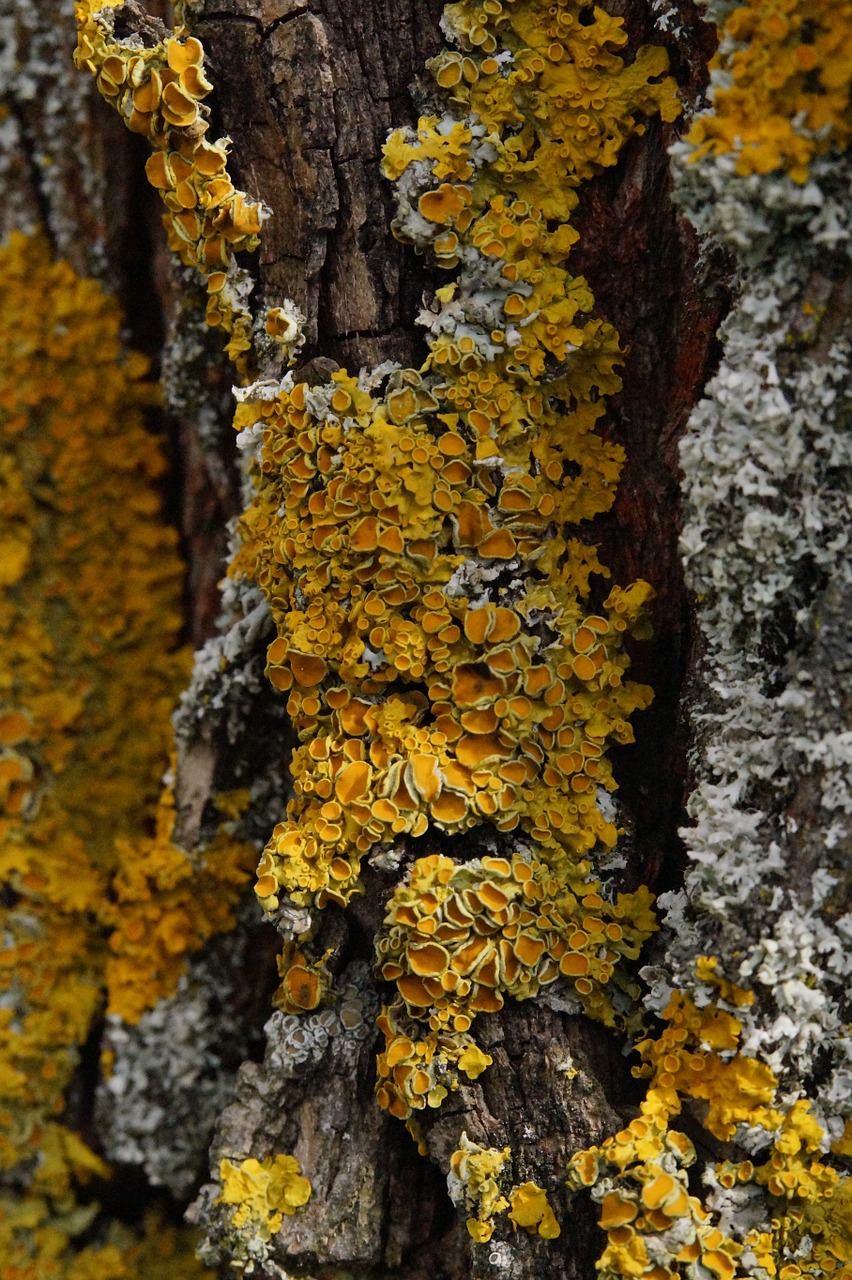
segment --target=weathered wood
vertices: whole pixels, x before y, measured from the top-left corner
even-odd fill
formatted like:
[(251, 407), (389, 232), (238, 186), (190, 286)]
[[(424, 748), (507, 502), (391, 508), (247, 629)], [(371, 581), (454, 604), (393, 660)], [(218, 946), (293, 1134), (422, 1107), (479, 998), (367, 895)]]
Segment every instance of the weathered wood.
[(305, 359), (317, 353), (354, 368), (376, 365), (388, 357), (410, 362), (420, 347), (412, 321), (431, 276), (388, 234), (393, 194), (380, 172), (381, 147), (391, 126), (415, 121), (424, 89), (423, 62), (441, 47), (439, 0), (413, 0), (409, 3), (321, 4), (240, 0), (229, 6), (213, 0), (197, 9), (193, 27), (209, 51), (219, 122), (234, 139), (233, 168), (239, 181), (272, 209), (260, 252), (258, 300), (273, 304), (283, 296), (292, 297), (307, 316)]

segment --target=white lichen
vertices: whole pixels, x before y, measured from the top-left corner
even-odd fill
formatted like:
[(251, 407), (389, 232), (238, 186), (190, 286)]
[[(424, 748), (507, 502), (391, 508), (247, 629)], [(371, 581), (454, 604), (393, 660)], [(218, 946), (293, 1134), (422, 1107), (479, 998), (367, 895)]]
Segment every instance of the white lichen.
[[(835, 282), (848, 270), (850, 164), (838, 153), (815, 158), (808, 182), (798, 185), (783, 173), (738, 177), (733, 154), (690, 161), (690, 145), (675, 146), (676, 197), (698, 230), (735, 253), (735, 306), (720, 330), (724, 357), (692, 415), (681, 448), (684, 524), (681, 544), (688, 586), (695, 594), (703, 652), (699, 694), (692, 708), (694, 788), (687, 804), (690, 824), (684, 831), (689, 861), (684, 892), (661, 897), (667, 915), (658, 953), (666, 959), (644, 971), (652, 986), (647, 1005), (659, 1013), (674, 986), (700, 994), (692, 972), (696, 954), (716, 955), (725, 977), (755, 992), (754, 1004), (739, 1009), (743, 1051), (766, 1062), (779, 1078), (782, 1099), (799, 1097), (819, 1067), (812, 1105), (829, 1132), (837, 1135), (848, 1113), (852, 966), (848, 930), (835, 908), (848, 872), (852, 752), (847, 718), (852, 692), (852, 644), (844, 621), (852, 580), (850, 541), (852, 441), (848, 387), (852, 330)], [(767, 1142), (766, 1130), (737, 1133), (745, 1147)]]
[(99, 1137), (106, 1158), (115, 1163), (142, 1168), (152, 1185), (166, 1187), (179, 1199), (187, 1194), (205, 1171), (207, 1151), (218, 1115), (230, 1100), (236, 1071), (259, 1037), (240, 1014), (239, 974), (251, 936), (249, 926), (257, 914), (253, 903), (248, 903), (238, 930), (216, 940), (190, 962), (173, 997), (161, 1000), (133, 1026), (115, 1015), (107, 1016), (101, 1055), (106, 1069), (96, 1093), (96, 1117)]

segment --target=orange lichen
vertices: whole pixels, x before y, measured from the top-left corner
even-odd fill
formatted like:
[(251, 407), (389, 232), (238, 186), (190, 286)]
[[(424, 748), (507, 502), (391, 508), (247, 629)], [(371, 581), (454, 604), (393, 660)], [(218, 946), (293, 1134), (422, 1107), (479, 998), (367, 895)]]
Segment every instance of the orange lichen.
[[(639, 1117), (604, 1143), (574, 1156), (569, 1164), (569, 1188), (591, 1187), (601, 1206), (600, 1226), (607, 1232), (607, 1245), (596, 1267), (601, 1276), (610, 1280), (626, 1276), (649, 1276), (656, 1280), (668, 1280), (698, 1262), (721, 1280), (730, 1280), (743, 1247), (718, 1230), (700, 1200), (689, 1192), (685, 1169), (695, 1161), (694, 1147), (684, 1134), (668, 1129), (669, 1110), (656, 1091), (650, 1088)], [(662, 1251), (666, 1254), (665, 1266), (658, 1262)], [(668, 1239), (678, 1243), (667, 1251)]]
[(385, 1038), (385, 1050), (377, 1055), (376, 1097), (381, 1106), (399, 1118), (409, 1119), (413, 1111), (439, 1107), (448, 1092), (456, 1091), (461, 1083), (460, 1072), (468, 1079), (475, 1080), (492, 1062), (492, 1058), (481, 1050), (470, 1036), (460, 1030), (428, 1031), (408, 1015), (404, 1001), (398, 999), (381, 1011), (377, 1023)]
[[(624, 680), (623, 632), (642, 626), (641, 609), (650, 592), (645, 584), (613, 589), (592, 615), (584, 607), (591, 572), (604, 572), (591, 550), (553, 535), (542, 558), (542, 538), (576, 489), (558, 486), (563, 466), (554, 447), (550, 478), (532, 479), (538, 436), (516, 431), (512, 405), (503, 452), (475, 462), (478, 450), (454, 413), (451, 430), (435, 434), (428, 415), (438, 404), (422, 374), (393, 374), (380, 401), (342, 372), (321, 393), (298, 384), (270, 399), (248, 400), (237, 408), (236, 426), (263, 425), (265, 445), (259, 495), (242, 522), (243, 545), (231, 572), (250, 571), (269, 598), (280, 635), (269, 648), (269, 679), (289, 695), (288, 707), (302, 742), (292, 759), (296, 791), (289, 820), (276, 828), (259, 871), (258, 893), (265, 906), (274, 907), (281, 888), (299, 901), (346, 901), (356, 887), (362, 853), (405, 832), (420, 837), (432, 824), (448, 832), (467, 830), (485, 820), (508, 832), (519, 824), (559, 857), (561, 849), (576, 857), (599, 842), (612, 846), (616, 832), (594, 801), (597, 786), (614, 787), (604, 748), (607, 738), (630, 741), (629, 713), (649, 701), (649, 691)], [(521, 600), (473, 608), (469, 596), (445, 589), (466, 556), (479, 564), (499, 559), (502, 549), (487, 542), (497, 532), (512, 540), (513, 554), (559, 565), (551, 585), (535, 574)], [(491, 505), (487, 493), (499, 478), (498, 463), (515, 473)], [(529, 623), (533, 614), (549, 631), (547, 659)], [(414, 689), (381, 695), (387, 685), (401, 677)], [(600, 474), (592, 463), (587, 498)], [(578, 444), (570, 453), (586, 462)]]
[(408, 880), (397, 887), (390, 904), (376, 953), (383, 978), (395, 982), (411, 1016), (427, 1021), (433, 1030), (467, 1031), (477, 1013), (499, 1011), (506, 995), (525, 1000), (561, 977), (569, 978), (585, 1010), (605, 1022), (613, 1021), (613, 1011), (604, 993), (620, 957), (636, 957), (642, 943), (656, 927), (647, 890), (622, 895), (611, 905), (576, 877), (571, 885), (553, 875), (544, 864), (516, 854), (510, 859), (491, 857), (460, 865), (445, 857), (434, 855), (416, 860)]
[(282, 981), (273, 998), (275, 1005), (286, 1012), (298, 1014), (314, 1010), (322, 1003), (330, 988), (330, 980), (324, 962), (328, 955), (318, 962), (312, 962), (305, 954), (298, 943), (292, 942), (285, 945), (284, 951), (277, 959), (278, 971)]
[[(721, 1231), (699, 1199), (689, 1193), (685, 1169), (695, 1161), (695, 1150), (686, 1135), (670, 1129), (671, 1100), (651, 1086), (638, 1118), (599, 1147), (577, 1154), (570, 1163), (569, 1187), (591, 1187), (601, 1206), (600, 1226), (608, 1233), (608, 1245), (597, 1266), (603, 1277), (648, 1276), (661, 1280), (692, 1273), (697, 1262), (721, 1280), (751, 1275), (755, 1266), (787, 1280), (845, 1273), (842, 1268), (852, 1262), (852, 1200), (848, 1180), (819, 1160), (818, 1153), (825, 1136), (802, 1098), (784, 1113), (763, 1108), (756, 1123), (778, 1132), (765, 1164), (721, 1162), (714, 1172), (720, 1187), (765, 1186), (770, 1194), (769, 1230), (747, 1229), (739, 1241)], [(738, 1108), (741, 1121), (755, 1123), (746, 1099)]]
[(740, 1183), (753, 1182), (767, 1189), (772, 1203), (771, 1230), (758, 1240), (754, 1231), (746, 1238), (757, 1253), (758, 1248), (769, 1258), (783, 1258), (785, 1264), (778, 1273), (786, 1280), (829, 1275), (846, 1276), (852, 1269), (852, 1182), (848, 1175), (825, 1163), (819, 1156), (826, 1146), (825, 1132), (812, 1113), (810, 1100), (801, 1098), (775, 1118), (776, 1132), (769, 1156), (762, 1165), (746, 1161), (736, 1166), (724, 1165), (717, 1167), (717, 1177), (722, 1186), (731, 1175)]
[(767, 173), (783, 167), (798, 184), (807, 181), (810, 161), (833, 147), (846, 148), (852, 135), (852, 6), (845, 0), (750, 0), (728, 15), (722, 29), (722, 46), (710, 65), (715, 81), (712, 91), (712, 110), (699, 114), (687, 138), (695, 149), (690, 158), (694, 162), (709, 154), (736, 153), (738, 174)]
[(100, 0), (77, 0), (78, 41), (74, 62), (94, 75), (101, 95), (116, 108), (129, 129), (147, 138), (154, 151), (146, 165), (147, 178), (160, 194), (167, 211), (164, 218), (170, 248), (203, 276), (208, 292), (207, 321), (222, 326), (229, 336), (226, 351), (245, 374), (252, 345), (252, 317), (240, 290), (233, 255), (257, 248), (265, 211), (262, 205), (234, 187), (227, 170), (228, 140), (208, 141), (209, 111), (202, 101), (213, 88), (204, 71), (204, 52), (200, 41), (180, 30), (149, 46), (136, 39), (118, 39), (114, 34), (114, 11), (123, 1), (107, 4)]
[[(719, 1138), (731, 1137), (737, 1122), (760, 1115), (768, 1122), (773, 1117), (766, 1105), (773, 1100), (776, 1080), (766, 1066), (736, 1053), (741, 1026), (733, 1015), (713, 1005), (699, 1010), (688, 996), (676, 992), (665, 1013), (666, 1025), (658, 1040), (644, 1039), (637, 1047), (645, 1062), (633, 1074), (652, 1077), (639, 1117), (599, 1146), (574, 1155), (569, 1166), (569, 1188), (591, 1187), (601, 1206), (600, 1225), (607, 1231), (608, 1243), (597, 1267), (603, 1277), (663, 1275), (655, 1270), (660, 1253), (656, 1238), (676, 1227), (677, 1248), (666, 1263), (666, 1278), (697, 1261), (722, 1280), (733, 1278), (742, 1246), (719, 1231), (699, 1199), (690, 1194), (684, 1170), (696, 1160), (693, 1145), (685, 1135), (669, 1128), (669, 1121), (680, 1112), (682, 1095), (707, 1102), (707, 1127)], [(705, 979), (716, 968), (705, 961), (702, 970)]]
[[(551, 865), (613, 842), (617, 831), (595, 800), (598, 787), (613, 788), (606, 740), (630, 741), (629, 714), (649, 701), (649, 691), (624, 680), (623, 633), (641, 628), (647, 584), (616, 588), (589, 608), (590, 574), (607, 574), (593, 550), (561, 531), (610, 507), (623, 453), (593, 433), (607, 394), (619, 388), (617, 336), (598, 320), (583, 318), (594, 302), (585, 280), (571, 278), (562, 265), (576, 235), (566, 220), (576, 201), (571, 188), (615, 156), (625, 136), (643, 129), (636, 116), (659, 109), (670, 119), (677, 105), (661, 51), (644, 48), (628, 68), (613, 51), (627, 40), (620, 20), (565, 2), (554, 10), (531, 4), (494, 5), (485, 25), (514, 52), (505, 66), (474, 52), (466, 56), (452, 103), (476, 112), (481, 123), (423, 118), (414, 137), (393, 133), (386, 148), (386, 171), (402, 182), (413, 163), (428, 162), (437, 184), (419, 197), (419, 217), (437, 243), (450, 224), (494, 276), (496, 316), (486, 333), (469, 322), (438, 327), (424, 369), (393, 372), (380, 396), (343, 371), (321, 388), (289, 383), (245, 400), (237, 410), (236, 428), (263, 432), (257, 497), (241, 523), (243, 546), (230, 571), (253, 576), (269, 600), (279, 633), (269, 650), (268, 677), (283, 691), (302, 743), (292, 760), (296, 794), (259, 867), (258, 894), (274, 910), (282, 890), (299, 902), (346, 901), (357, 887), (360, 857), (374, 845), (436, 828), (453, 834), (486, 822), (532, 835)], [(465, 562), (492, 574), (509, 560), (524, 586), (481, 603), (453, 582)], [(568, 128), (560, 109), (562, 93), (590, 116)], [(500, 159), (483, 168), (474, 154), (484, 135)], [(445, 55), (433, 65), (440, 84), (449, 79), (456, 55)], [(437, 295), (445, 308), (460, 307), (454, 285)], [(447, 11), (463, 26), (474, 11), (457, 4)], [(533, 53), (546, 33), (553, 57)]]
[[(615, 966), (621, 957), (637, 957), (640, 946), (656, 927), (647, 890), (619, 895), (615, 905), (607, 902), (577, 875), (559, 879), (544, 864), (518, 854), (509, 859), (486, 857), (464, 865), (434, 854), (415, 862), (409, 879), (396, 888), (376, 950), (382, 977), (396, 983), (400, 999), (378, 1020), (387, 1044), (379, 1059), (377, 1097), (394, 1115), (409, 1116), (412, 1109), (438, 1105), (446, 1093), (445, 1075), (455, 1089), (458, 1078), (448, 1065), (456, 1062), (471, 1079), (491, 1062), (467, 1034), (477, 1013), (499, 1011), (506, 995), (519, 999), (530, 998), (558, 979), (569, 980), (583, 1009), (603, 1022), (612, 1023), (616, 1016), (605, 991), (608, 982), (624, 983)], [(407, 1022), (399, 1025), (403, 1007)]]
[(733, 1015), (714, 1005), (699, 1009), (689, 996), (676, 992), (664, 1014), (667, 1024), (659, 1038), (642, 1040), (637, 1047), (644, 1060), (643, 1066), (635, 1069), (634, 1074), (651, 1078), (653, 1093), (672, 1116), (680, 1111), (680, 1093), (707, 1102), (704, 1124), (718, 1139), (732, 1138), (737, 1124), (743, 1121), (768, 1127), (771, 1114), (766, 1107), (774, 1098), (776, 1079), (770, 1068), (759, 1060), (736, 1053), (741, 1026)]
[[(498, 152), (483, 174), (491, 193), (515, 187), (521, 174), (533, 210), (562, 221), (577, 202), (570, 189), (616, 161), (626, 139), (645, 130), (639, 117), (661, 113), (664, 119), (674, 119), (679, 111), (674, 80), (663, 75), (669, 68), (664, 49), (644, 45), (626, 66), (616, 51), (628, 42), (622, 19), (595, 9), (580, 3), (550, 4), (496, 0), (485, 9), (465, 1), (446, 6), (447, 20), (465, 52), (443, 52), (429, 65), (454, 107), (471, 111), (485, 127), (484, 134)], [(387, 153), (389, 176), (397, 179), (411, 159), (428, 159), (442, 166), (435, 175), (469, 180), (473, 170), (464, 126), (437, 134), (437, 117), (420, 120), (418, 145), (408, 151), (404, 133), (392, 134)], [(509, 60), (490, 57), (499, 42), (513, 55)]]

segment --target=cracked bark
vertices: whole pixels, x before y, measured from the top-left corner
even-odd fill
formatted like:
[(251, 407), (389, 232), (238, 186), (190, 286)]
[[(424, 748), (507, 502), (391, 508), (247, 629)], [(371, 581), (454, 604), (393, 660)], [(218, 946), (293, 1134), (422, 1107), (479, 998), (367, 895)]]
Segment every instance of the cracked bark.
[(415, 121), (425, 89), (423, 62), (441, 47), (439, 0), (415, 0), (406, 4), (329, 2), (309, 7), (303, 0), (240, 0), (228, 6), (217, 1), (199, 8), (193, 26), (208, 50), (221, 125), (234, 138), (233, 165), (238, 180), (272, 207), (260, 250), (258, 302), (273, 304), (282, 296), (291, 296), (307, 315), (305, 360), (318, 353), (350, 367), (369, 366), (391, 357), (409, 363), (421, 349), (412, 323), (428, 276), (388, 234), (393, 192), (380, 173), (381, 146), (391, 126)]

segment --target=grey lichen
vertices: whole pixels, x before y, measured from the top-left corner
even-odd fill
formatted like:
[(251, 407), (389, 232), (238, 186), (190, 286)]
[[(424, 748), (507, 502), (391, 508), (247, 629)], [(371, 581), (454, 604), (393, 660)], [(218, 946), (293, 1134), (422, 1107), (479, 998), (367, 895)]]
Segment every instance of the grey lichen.
[[(209, 821), (218, 821), (206, 799), (212, 789), (248, 788), (250, 802), (233, 832), (240, 839), (263, 840), (287, 800), (290, 786), (287, 768), (289, 737), (286, 705), (265, 679), (266, 649), (274, 633), (267, 603), (257, 588), (241, 576), (226, 576), (221, 582), (221, 604), (216, 633), (195, 654), (191, 680), (173, 717), (179, 762), (177, 795), (179, 806), (193, 808), (188, 792), (201, 792), (205, 810), (190, 824), (191, 841), (197, 840)], [(236, 535), (232, 532), (232, 550), (236, 545)]]
[(176, 260), (170, 261), (170, 284), (175, 298), (162, 358), (162, 379), (166, 409), (175, 422), (191, 421), (203, 455), (203, 465), (218, 491), (225, 495), (232, 486), (233, 480), (224, 460), (232, 435), (231, 423), (233, 408), (231, 389), (232, 371), (222, 348), (221, 334), (208, 325), (206, 317), (206, 292), (195, 271)]
[(153, 1185), (166, 1187), (177, 1199), (184, 1199), (206, 1172), (206, 1156), (216, 1119), (231, 1098), (236, 1071), (260, 1037), (240, 1014), (239, 976), (251, 938), (250, 927), (257, 913), (253, 903), (249, 903), (236, 930), (210, 943), (204, 951), (191, 960), (174, 996), (160, 1001), (133, 1026), (114, 1015), (108, 1017), (101, 1050), (106, 1072), (97, 1089), (95, 1113), (99, 1136), (109, 1161), (141, 1167)]
[[(61, 73), (75, 40), (74, 0), (47, 0), (35, 5), (31, 0), (2, 0), (0, 7), (0, 187), (4, 193), (0, 217), (0, 239), (12, 229), (32, 233), (38, 229), (49, 231), (58, 256), (66, 257), (96, 278), (110, 280), (109, 258), (107, 209), (111, 174), (102, 157), (91, 154), (85, 143), (93, 137), (90, 116), (97, 94), (86, 78)], [(81, 235), (80, 212), (85, 211), (87, 234)], [(70, 191), (80, 194), (77, 207), (68, 200)]]
[[(852, 1108), (848, 1081), (852, 918), (843, 902), (849, 869), (852, 780), (852, 643), (844, 620), (852, 581), (850, 542), (852, 444), (849, 379), (852, 338), (848, 303), (850, 166), (847, 157), (833, 152), (815, 159), (808, 182), (797, 184), (784, 174), (737, 176), (733, 154), (692, 162), (689, 143), (675, 146), (676, 197), (698, 229), (733, 251), (738, 266), (735, 305), (720, 332), (724, 358), (692, 416), (681, 448), (684, 524), (681, 543), (688, 584), (695, 594), (702, 649), (698, 696), (692, 710), (694, 788), (688, 802), (690, 824), (684, 831), (689, 861), (684, 893), (665, 895), (664, 970), (650, 969), (652, 1007), (662, 1010), (673, 986), (692, 990), (700, 1002), (713, 998), (692, 976), (696, 954), (716, 955), (727, 978), (755, 993), (754, 1004), (741, 1009), (742, 1051), (767, 1063), (779, 1078), (782, 1099), (806, 1095), (829, 1135), (837, 1139)], [(766, 1144), (772, 1136), (763, 1130), (739, 1134), (747, 1148)]]

